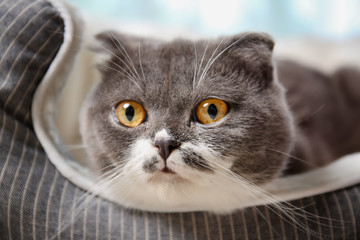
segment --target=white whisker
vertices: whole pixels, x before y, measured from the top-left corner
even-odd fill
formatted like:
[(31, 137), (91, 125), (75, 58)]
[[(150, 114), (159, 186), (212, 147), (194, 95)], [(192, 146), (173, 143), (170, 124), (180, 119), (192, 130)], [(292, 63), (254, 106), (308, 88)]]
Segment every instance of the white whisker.
[(107, 68), (111, 69), (121, 74), (125, 77), (126, 77), (130, 80), (142, 91), (143, 91), (143, 90), (140, 85), (139, 85), (135, 79), (131, 78), (126, 74), (125, 74), (122, 72), (114, 68), (107, 66)]
[[(120, 165), (109, 171), (108, 171), (97, 178), (101, 180), (93, 186), (92, 192), (85, 191), (83, 195), (79, 197), (77, 197), (75, 201), (79, 203), (75, 208), (74, 211), (68, 212), (64, 218), (62, 219), (64, 219), (66, 223), (62, 225), (51, 239), (53, 239), (72, 224), (77, 218), (84, 209), (89, 206), (94, 199), (102, 192), (104, 188), (108, 187), (108, 185), (117, 180), (117, 178), (123, 174), (119, 171), (122, 167), (122, 165)], [(72, 216), (75, 216), (73, 220)], [(109, 164), (112, 165), (114, 164)]]
[(196, 44), (197, 43), (193, 42), (194, 49), (195, 59), (194, 69), (193, 84), (193, 89), (195, 89), (196, 81), (197, 73), (196, 75), (197, 71), (197, 53)]
[[(255, 196), (259, 197), (263, 199), (268, 203), (267, 207), (271, 210), (276, 214), (278, 214), (272, 208), (278, 209), (289, 219), (294, 222), (304, 230), (308, 230), (298, 222), (295, 216), (303, 218), (307, 218), (309, 221), (318, 223), (316, 222), (318, 221), (310, 219), (310, 217), (315, 218), (328, 220), (328, 218), (323, 218), (310, 213), (301, 208), (295, 206), (289, 203), (284, 201), (276, 196), (266, 191), (260, 187), (245, 178), (244, 178), (223, 166), (217, 163), (207, 160), (210, 162), (222, 168), (227, 172), (231, 174), (229, 177), (227, 174), (220, 172), (215, 169), (211, 167), (210, 168), (220, 174), (231, 180), (236, 182), (249, 189), (250, 194), (257, 194)], [(284, 219), (290, 224), (292, 224), (288, 220)], [(326, 223), (322, 225), (327, 226)], [(300, 213), (296, 212), (299, 211)]]
[(202, 56), (198, 70), (197, 74), (195, 75), (198, 77), (200, 73), (200, 72), (204, 59), (205, 56), (208, 48), (209, 43), (209, 39), (206, 44), (205, 49)]
[[(130, 74), (127, 73), (128, 71), (115, 62), (110, 59), (108, 59), (109, 62), (113, 64), (121, 70), (124, 72), (122, 72), (109, 66), (106, 66), (106, 67), (115, 71), (121, 74), (125, 77), (132, 81), (143, 93), (143, 90), (136, 80), (136, 77), (131, 70), (131, 68), (118, 56), (110, 50), (99, 44), (96, 44), (96, 45), (112, 55), (122, 62), (130, 71)], [(91, 52), (90, 50), (89, 52)]]
[(205, 76), (204, 73), (207, 72), (207, 71), (209, 64), (212, 60), (212, 59), (220, 46), (224, 40), (224, 37), (219, 43), (215, 49), (207, 62), (201, 75), (197, 85), (198, 87), (200, 84), (200, 83), (204, 77)]
[[(199, 83), (200, 83), (207, 73), (210, 68), (217, 59), (226, 51), (234, 45), (238, 43), (241, 40), (245, 38), (248, 34), (246, 34), (240, 38), (232, 43), (218, 54), (214, 59), (212, 59), (213, 55), (211, 57), (200, 78)], [(215, 50), (213, 54), (215, 53), (220, 45), (223, 41), (225, 39), (222, 39), (220, 43), (216, 49)], [(210, 61), (210, 65), (209, 63)]]
[[(254, 197), (258, 197), (262, 198), (267, 201), (269, 209), (276, 215), (280, 216), (276, 211), (271, 208), (274, 207), (286, 216), (284, 219), (287, 223), (291, 224), (290, 220), (292, 221), (303, 230), (308, 232), (308, 229), (302, 225), (299, 221), (294, 215), (306, 218), (305, 217), (304, 214), (313, 215), (303, 210), (302, 211), (303, 215), (294, 211), (301, 209), (279, 199), (275, 196), (265, 191), (256, 185), (252, 183), (238, 175), (229, 170), (230, 173), (233, 177), (227, 175), (227, 174), (219, 171), (209, 166), (198, 163), (198, 164), (210, 169), (230, 180), (238, 183), (242, 186), (247, 188), (250, 194)], [(246, 180), (247, 181), (243, 181), (243, 179)]]
[(277, 150), (269, 148), (266, 148), (269, 150), (274, 152), (279, 153), (290, 158), (292, 158), (299, 161), (304, 163), (310, 166), (317, 167), (318, 167), (318, 166), (305, 160), (299, 158), (284, 152)]
[[(130, 65), (131, 67), (129, 67), (126, 63), (124, 63), (129, 69), (130, 71), (132, 66), (132, 70), (134, 74), (135, 75), (140, 79), (141, 79), (140, 76), (137, 71), (135, 65), (134, 65), (132, 60), (128, 54), (125, 48), (121, 43), (112, 33), (108, 33), (108, 35), (115, 45), (119, 51), (127, 61)], [(118, 47), (120, 46), (122, 49), (122, 50)], [(116, 44), (114, 41), (115, 38)]]
[(139, 48), (138, 52), (139, 58), (139, 62), (142, 74), (144, 79), (142, 80), (146, 81), (146, 77), (144, 73), (143, 66), (142, 68), (141, 53), (141, 41), (139, 38)]

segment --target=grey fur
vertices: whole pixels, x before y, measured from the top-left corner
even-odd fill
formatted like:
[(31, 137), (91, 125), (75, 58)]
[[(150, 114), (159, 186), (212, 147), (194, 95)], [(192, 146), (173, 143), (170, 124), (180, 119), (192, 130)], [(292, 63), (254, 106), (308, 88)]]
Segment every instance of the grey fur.
[(153, 157), (149, 160), (145, 161), (144, 166), (143, 164), (143, 169), (145, 172), (152, 173), (156, 171), (157, 169), (155, 165), (159, 161), (158, 158), (154, 157)]
[[(266, 182), (278, 176), (284, 168), (287, 160), (287, 156), (267, 149), (274, 149), (288, 153), (292, 145), (292, 120), (286, 105), (282, 88), (273, 76), (272, 54), (273, 40), (266, 34), (248, 33), (216, 40), (191, 42), (179, 39), (169, 43), (152, 40), (132, 38), (108, 31), (97, 36), (104, 47), (114, 53), (107, 62), (100, 66), (103, 80), (88, 97), (82, 111), (81, 122), (81, 132), (91, 160), (96, 169), (101, 169), (112, 163), (125, 161), (130, 148), (137, 139), (146, 138), (154, 140), (154, 135), (164, 127), (179, 143), (188, 142), (196, 143), (203, 142), (222, 158), (232, 160), (232, 171), (256, 183)], [(133, 100), (143, 105), (147, 112), (147, 120), (136, 128), (127, 128), (113, 120), (113, 106), (124, 100)], [(213, 125), (203, 125), (197, 122), (194, 116), (195, 107), (202, 101), (209, 98), (220, 98), (229, 105), (229, 112), (225, 118)], [(200, 159), (194, 155), (187, 164), (195, 168), (205, 170), (200, 164), (194, 163), (197, 159), (207, 166), (207, 159)], [(204, 76), (200, 76), (214, 52), (213, 59), (221, 52), (223, 52), (213, 63)], [(123, 46), (134, 65), (129, 64), (128, 58), (124, 52)], [(189, 155), (188, 149), (181, 154)]]
[(181, 155), (184, 162), (189, 166), (197, 170), (201, 171), (205, 171), (212, 172), (212, 170), (203, 157), (199, 155), (192, 151), (190, 151), (187, 149), (180, 149), (181, 151)]

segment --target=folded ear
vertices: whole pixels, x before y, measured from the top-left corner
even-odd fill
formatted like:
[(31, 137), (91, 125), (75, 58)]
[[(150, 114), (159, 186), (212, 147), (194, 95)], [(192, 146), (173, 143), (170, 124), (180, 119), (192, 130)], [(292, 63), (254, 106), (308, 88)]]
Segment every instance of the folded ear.
[(267, 86), (273, 79), (272, 50), (273, 52), (274, 43), (273, 39), (268, 35), (264, 33), (245, 33), (228, 38), (226, 41), (227, 46), (224, 50), (226, 49), (226, 57), (230, 58), (232, 62), (232, 67), (237, 68), (243, 69), (247, 75), (249, 73), (251, 78), (255, 78), (263, 86)]
[(133, 48), (133, 49), (137, 47), (140, 39), (136, 37), (130, 36), (113, 31), (106, 31), (98, 34), (94, 37), (101, 43), (101, 46), (104, 46), (99, 48), (99, 50), (104, 51), (108, 50), (115, 51), (124, 51), (124, 49), (127, 51)]
[(139, 38), (130, 36), (116, 32), (112, 31), (106, 31), (96, 35), (95, 38), (100, 42), (91, 48), (95, 52), (100, 53), (98, 60), (97, 67), (102, 73), (106, 73), (112, 70), (115, 70), (119, 72), (132, 72), (132, 59), (136, 57), (139, 42)]

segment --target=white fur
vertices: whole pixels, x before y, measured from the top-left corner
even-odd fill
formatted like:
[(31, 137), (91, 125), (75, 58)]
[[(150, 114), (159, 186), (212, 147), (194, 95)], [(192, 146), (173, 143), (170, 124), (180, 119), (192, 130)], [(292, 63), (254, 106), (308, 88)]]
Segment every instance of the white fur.
[[(165, 166), (164, 162), (158, 153), (158, 149), (154, 147), (151, 140), (147, 139), (139, 139), (133, 146), (127, 162), (122, 171), (121, 175), (114, 183), (107, 187), (106, 194), (108, 198), (125, 206), (132, 208), (154, 211), (169, 211), (173, 212), (182, 211), (205, 210), (215, 212), (228, 212), (237, 208), (241, 202), (251, 202), (251, 199), (256, 198), (256, 194), (249, 194), (247, 185), (239, 180), (237, 183), (226, 170), (230, 168), (231, 164), (231, 160), (223, 160), (219, 161), (219, 157), (214, 153), (205, 145), (200, 143), (196, 145), (187, 142), (182, 144), (181, 147), (191, 149), (205, 159), (209, 160), (208, 164), (221, 173), (215, 173), (200, 171), (194, 169), (185, 164), (181, 157), (179, 150), (174, 150), (169, 157), (167, 161), (167, 167), (177, 174), (165, 174), (160, 171), (153, 173), (146, 173), (143, 169), (144, 162), (152, 157), (156, 157), (159, 160), (156, 165), (158, 170), (162, 170)], [(165, 130), (161, 130), (155, 137), (168, 137), (169, 135)]]
[(170, 136), (166, 129), (162, 129), (161, 131), (157, 132), (155, 136), (155, 140), (162, 139), (160, 138), (165, 139), (170, 138)]

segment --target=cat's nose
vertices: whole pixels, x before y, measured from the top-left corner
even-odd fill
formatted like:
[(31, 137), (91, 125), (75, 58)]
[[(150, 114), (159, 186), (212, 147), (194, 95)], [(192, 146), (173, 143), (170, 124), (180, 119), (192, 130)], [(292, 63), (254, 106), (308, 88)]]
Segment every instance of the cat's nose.
[(158, 139), (160, 140), (156, 140), (154, 145), (159, 148), (159, 155), (164, 159), (162, 160), (166, 160), (174, 149), (178, 148), (180, 144), (176, 141), (171, 139)]

